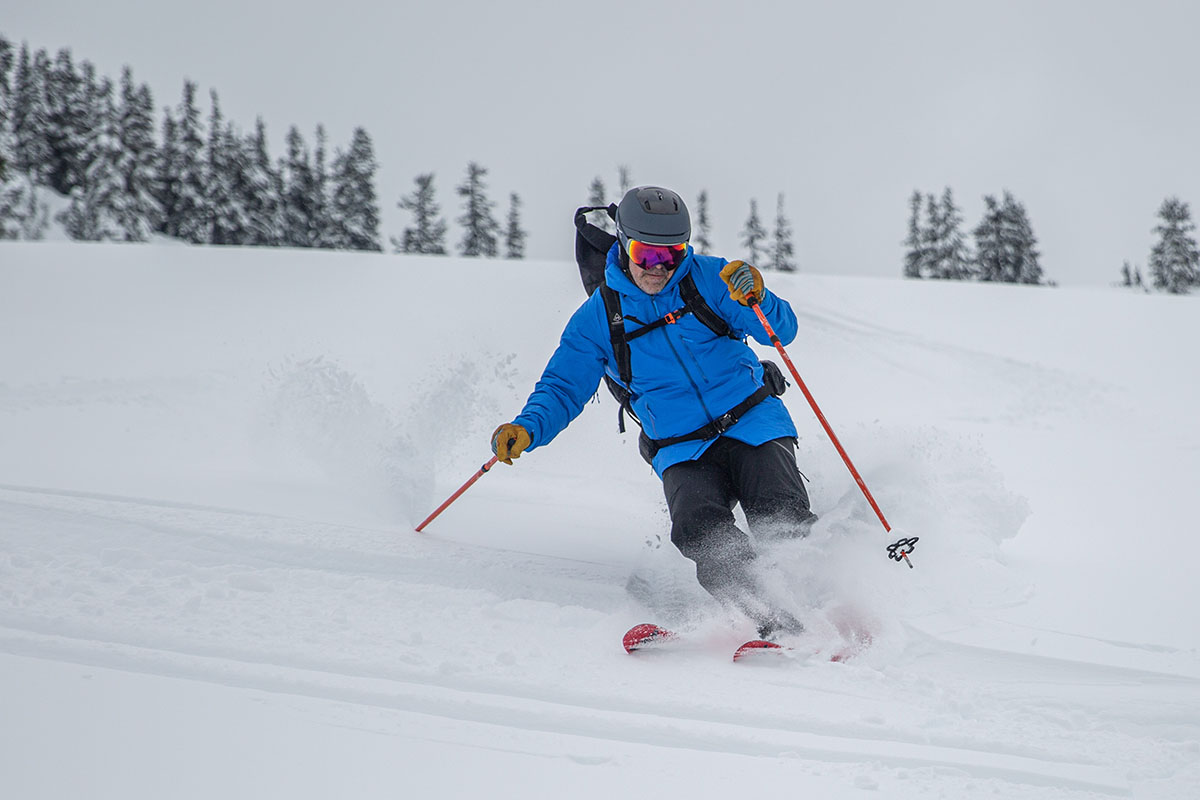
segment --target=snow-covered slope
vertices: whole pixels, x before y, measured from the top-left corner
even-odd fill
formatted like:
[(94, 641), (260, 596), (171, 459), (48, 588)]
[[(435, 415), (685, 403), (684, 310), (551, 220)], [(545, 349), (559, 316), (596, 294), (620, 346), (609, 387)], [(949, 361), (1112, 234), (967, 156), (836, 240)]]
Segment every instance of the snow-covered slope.
[[(614, 797), (725, 797), (744, 790), (808, 797), (1195, 798), (1200, 792), (1200, 592), (1191, 575), (1200, 556), (1192, 507), (1200, 463), (1200, 300), (1121, 293), (768, 274), (768, 286), (794, 303), (802, 334), (788, 350), (894, 526), (920, 538), (912, 571), (885, 558), (886, 536), (796, 389), (785, 396), (802, 433), (800, 457), (821, 522), (809, 539), (767, 552), (776, 587), (810, 623), (813, 650), (836, 645), (833, 617), (845, 608), (876, 622), (876, 645), (846, 665), (798, 658), (768, 668), (729, 661), (750, 625), (712, 607), (669, 544), (659, 482), (639, 458), (633, 434), (616, 435), (614, 403), (601, 395), (555, 443), (487, 475), (420, 535), (412, 527), (480, 467), (492, 428), (516, 414), (582, 293), (572, 264), (154, 246), (0, 243), (0, 797)], [(631, 658), (619, 646), (625, 628), (651, 619), (692, 630), (687, 646)]]

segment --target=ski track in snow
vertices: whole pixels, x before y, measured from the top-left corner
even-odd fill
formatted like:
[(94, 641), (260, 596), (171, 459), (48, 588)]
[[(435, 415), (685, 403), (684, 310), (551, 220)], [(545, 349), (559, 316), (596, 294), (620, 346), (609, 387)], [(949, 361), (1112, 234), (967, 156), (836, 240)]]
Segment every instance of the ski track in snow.
[[(961, 645), (916, 632), (895, 662), (759, 669), (727, 664), (720, 651), (674, 658), (669, 652), (631, 659), (620, 652), (612, 607), (622, 605), (620, 568), (409, 537), (406, 531), (348, 528), (235, 511), (6, 486), (0, 488), (0, 530), (5, 530), (0, 648), (5, 653), (337, 701), (472, 723), (692, 750), (839, 763), (872, 763), (885, 770), (955, 770), (976, 780), (1117, 796), (1129, 795), (1128, 769), (1145, 778), (1171, 775), (1195, 758), (1196, 720), (1186, 712), (1200, 702), (1200, 679), (1192, 676), (1066, 661)], [(689, 709), (655, 698), (653, 683), (685, 669), (727, 689)], [(548, 641), (529, 641), (534, 629), (596, 651), (591, 669), (574, 663)], [(849, 724), (797, 713), (815, 698), (818, 709), (836, 704)], [(554, 687), (521, 676), (543, 675), (556, 660), (573, 674)], [(570, 595), (572, 607), (554, 600)]]

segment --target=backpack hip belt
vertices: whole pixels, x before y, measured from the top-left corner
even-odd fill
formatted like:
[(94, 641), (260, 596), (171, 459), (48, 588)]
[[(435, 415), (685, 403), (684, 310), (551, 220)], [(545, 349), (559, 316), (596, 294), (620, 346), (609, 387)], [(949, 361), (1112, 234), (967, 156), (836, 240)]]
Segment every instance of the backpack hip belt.
[(689, 441), (715, 439), (731, 428), (751, 409), (770, 396), (774, 396), (774, 392), (765, 384), (736, 406), (714, 420), (687, 434), (659, 439), (651, 439), (643, 430), (639, 437), (639, 451), (646, 461), (650, 462), (662, 448)]

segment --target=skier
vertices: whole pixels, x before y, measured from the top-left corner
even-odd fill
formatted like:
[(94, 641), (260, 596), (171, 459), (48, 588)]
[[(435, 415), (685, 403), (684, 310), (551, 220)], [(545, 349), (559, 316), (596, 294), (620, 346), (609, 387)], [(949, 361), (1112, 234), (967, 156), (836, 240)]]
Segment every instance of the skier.
[[(756, 557), (754, 541), (734, 523), (733, 507), (740, 503), (756, 540), (805, 536), (815, 520), (795, 457), (797, 431), (779, 394), (786, 385), (771, 362), (761, 362), (744, 340), (748, 334), (765, 346), (771, 343), (750, 305), (753, 296), (785, 346), (794, 339), (799, 325), (789, 303), (766, 289), (760, 271), (750, 264), (696, 253), (690, 245), (690, 215), (681, 197), (667, 189), (649, 186), (631, 189), (618, 204), (615, 220), (618, 238), (608, 253), (604, 281), (619, 300), (619, 311), (608, 312), (602, 286), (572, 316), (536, 387), (518, 417), (494, 430), (491, 450), (504, 464), (550, 442), (578, 415), (605, 375), (627, 395), (626, 406), (641, 423), (640, 449), (662, 481), (671, 520), (671, 542), (695, 564), (698, 583), (714, 597), (741, 610), (756, 623), (761, 637), (802, 632), (803, 623), (765, 598), (753, 567)], [(701, 318), (716, 312), (730, 335), (719, 336)], [(620, 381), (618, 350), (626, 347), (628, 380)], [(615, 319), (617, 334), (611, 337), (610, 319)]]

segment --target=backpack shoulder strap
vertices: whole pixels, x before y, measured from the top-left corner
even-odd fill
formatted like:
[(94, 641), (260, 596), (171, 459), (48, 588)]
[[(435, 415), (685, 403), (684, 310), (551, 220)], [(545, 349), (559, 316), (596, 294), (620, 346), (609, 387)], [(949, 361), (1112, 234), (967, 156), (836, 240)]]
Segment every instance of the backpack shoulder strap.
[(696, 317), (700, 321), (717, 335), (737, 338), (723, 318), (711, 308), (698, 289), (690, 271), (681, 280), (679, 284), (680, 295), (686, 306)]
[(608, 327), (618, 373), (622, 383), (629, 387), (632, 381), (631, 354), (626, 335), (619, 294), (605, 283), (601, 283), (598, 288), (603, 300)]

